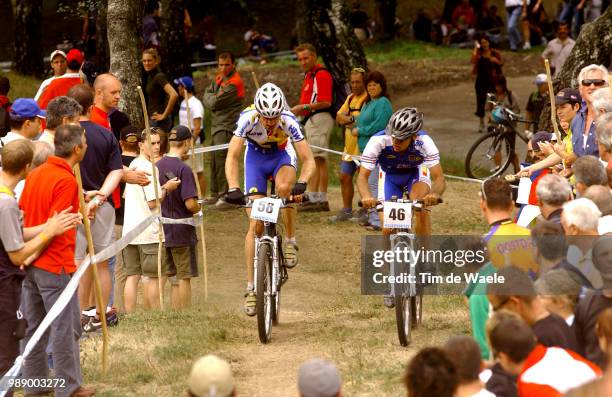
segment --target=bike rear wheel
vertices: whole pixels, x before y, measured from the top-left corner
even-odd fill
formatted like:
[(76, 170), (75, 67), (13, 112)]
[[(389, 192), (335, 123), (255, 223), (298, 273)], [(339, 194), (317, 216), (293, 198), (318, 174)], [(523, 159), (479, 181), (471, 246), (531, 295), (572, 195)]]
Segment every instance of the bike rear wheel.
[(423, 295), (422, 291), (417, 293), (417, 295), (410, 298), (411, 311), (412, 317), (412, 328), (416, 328), (421, 325), (422, 321), (423, 299)]
[(411, 332), (413, 319), (411, 299), (410, 297), (402, 295), (395, 296), (395, 307), (397, 328), (399, 341), (401, 346), (408, 346), (411, 342)]
[(256, 307), (259, 339), (263, 343), (268, 343), (270, 340), (272, 325), (272, 319), (274, 311), (274, 300), (272, 294), (272, 270), (273, 262), (271, 245), (267, 243), (262, 243), (259, 247), (257, 255), (257, 284)]
[(467, 153), (465, 161), (465, 171), (468, 177), (482, 180), (501, 175), (507, 169), (510, 164), (512, 159), (513, 149), (511, 144), (507, 138), (506, 134), (496, 132), (492, 132), (479, 138), (472, 146)]

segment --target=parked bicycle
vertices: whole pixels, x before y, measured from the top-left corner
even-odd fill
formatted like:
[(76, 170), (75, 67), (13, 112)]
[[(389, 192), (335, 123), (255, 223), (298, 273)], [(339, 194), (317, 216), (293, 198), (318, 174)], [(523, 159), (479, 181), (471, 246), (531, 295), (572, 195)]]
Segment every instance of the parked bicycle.
[(534, 122), (525, 119), (520, 115), (513, 112), (496, 100), (495, 95), (489, 93), (487, 102), (493, 106), (491, 114), (491, 123), (488, 128), (488, 132), (476, 140), (467, 153), (465, 161), (465, 171), (468, 177), (482, 180), (498, 176), (504, 173), (512, 162), (515, 174), (519, 171), (519, 163), (515, 145), (517, 135), (525, 144), (530, 139), (529, 135), (515, 128), (517, 123), (534, 124)]

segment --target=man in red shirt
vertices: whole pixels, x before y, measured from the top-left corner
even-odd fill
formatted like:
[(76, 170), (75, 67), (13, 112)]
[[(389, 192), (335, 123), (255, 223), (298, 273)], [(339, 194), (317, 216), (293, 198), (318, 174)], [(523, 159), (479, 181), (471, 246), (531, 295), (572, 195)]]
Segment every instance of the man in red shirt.
[(122, 86), (121, 83), (114, 75), (108, 73), (97, 76), (93, 86), (95, 92), (94, 97), (94, 106), (92, 110), (90, 120), (95, 123), (111, 131), (111, 127), (108, 116), (110, 112), (118, 106), (121, 95)]
[[(37, 168), (27, 177), (25, 187), (20, 200), (20, 205), (24, 213), (24, 228), (44, 224), (49, 217), (68, 208), (74, 213), (79, 209), (78, 186), (72, 170), (84, 157), (87, 147), (85, 133), (82, 127), (75, 125), (60, 125), (55, 131), (55, 156), (49, 156), (47, 162)], [(28, 378), (47, 378), (48, 370), (46, 349), (49, 341), (54, 364), (54, 377), (64, 379), (64, 383), (55, 388), (55, 396), (72, 396), (81, 397), (95, 395), (95, 389), (83, 387), (80, 367), (79, 350), (79, 338), (81, 333), (79, 303), (75, 293), (65, 308), (53, 322), (50, 329), (35, 346), (23, 366), (23, 377)], [(70, 230), (55, 238), (27, 270), (22, 293), (22, 310), (28, 325), (24, 342), (27, 343), (69, 282), (72, 274), (76, 271), (75, 258), (76, 230)], [(38, 393), (49, 389), (26, 388), (26, 395)]]
[[(329, 137), (334, 125), (334, 119), (330, 113), (333, 100), (333, 80), (331, 75), (321, 64), (317, 63), (317, 54), (315, 48), (310, 44), (304, 43), (295, 48), (295, 52), (305, 74), (300, 96), (300, 103), (291, 109), (294, 114), (301, 117), (305, 127), (306, 139), (312, 145), (324, 148), (329, 147)], [(329, 211), (329, 204), (327, 199), (328, 173), (327, 152), (311, 147), (316, 165), (316, 171), (308, 182), (311, 192), (309, 196), (310, 200), (308, 204), (303, 205), (304, 209), (314, 210)]]
[(83, 54), (78, 49), (73, 49), (68, 52), (66, 57), (68, 68), (67, 72), (61, 76), (56, 77), (45, 89), (37, 101), (39, 105), (42, 109), (46, 109), (49, 102), (54, 98), (58, 96), (65, 96), (70, 88), (73, 86), (81, 83), (81, 78), (79, 72), (81, 66), (84, 60)]
[(594, 364), (573, 351), (557, 347), (546, 347), (537, 343), (534, 333), (529, 326), (514, 313), (503, 310), (494, 315), (487, 323), (487, 332), (494, 356), (506, 372), (518, 376), (518, 397), (560, 397), (569, 390), (592, 380), (601, 375), (601, 370)]

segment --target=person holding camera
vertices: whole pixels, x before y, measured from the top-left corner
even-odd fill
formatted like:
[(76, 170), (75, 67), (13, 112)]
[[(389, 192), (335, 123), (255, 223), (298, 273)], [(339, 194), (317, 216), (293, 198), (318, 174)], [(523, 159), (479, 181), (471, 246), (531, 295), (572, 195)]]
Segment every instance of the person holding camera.
[(477, 103), (477, 107), (475, 115), (480, 118), (479, 132), (485, 132), (485, 127), (484, 121), (485, 113), (485, 108), (487, 93), (493, 91), (497, 80), (502, 74), (502, 68), (503, 62), (501, 54), (498, 50), (491, 48), (489, 39), (485, 35), (481, 35), (475, 42), (474, 48), (472, 52), (471, 62), (473, 66), (472, 73), (476, 76), (475, 87)]

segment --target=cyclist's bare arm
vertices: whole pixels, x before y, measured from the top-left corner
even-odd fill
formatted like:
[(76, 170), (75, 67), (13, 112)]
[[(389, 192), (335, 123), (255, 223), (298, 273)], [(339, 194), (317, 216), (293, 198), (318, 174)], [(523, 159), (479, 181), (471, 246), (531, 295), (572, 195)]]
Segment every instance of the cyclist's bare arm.
[(246, 138), (242, 138), (235, 136), (233, 136), (230, 141), (229, 145), (227, 158), (225, 164), (225, 171), (229, 189), (238, 188), (240, 187), (239, 178), (239, 164), (243, 146)]
[(302, 164), (302, 167), (300, 173), (299, 181), (308, 181), (313, 174), (316, 168), (315, 161), (311, 149), (306, 140), (302, 140), (295, 143), (295, 146), (298, 157)]
[(441, 197), (445, 190), (446, 186), (446, 182), (444, 176), (442, 167), (439, 163), (434, 166), (429, 168), (432, 185), (430, 193), (423, 198), (426, 205), (434, 205), (438, 203), (438, 199)]

